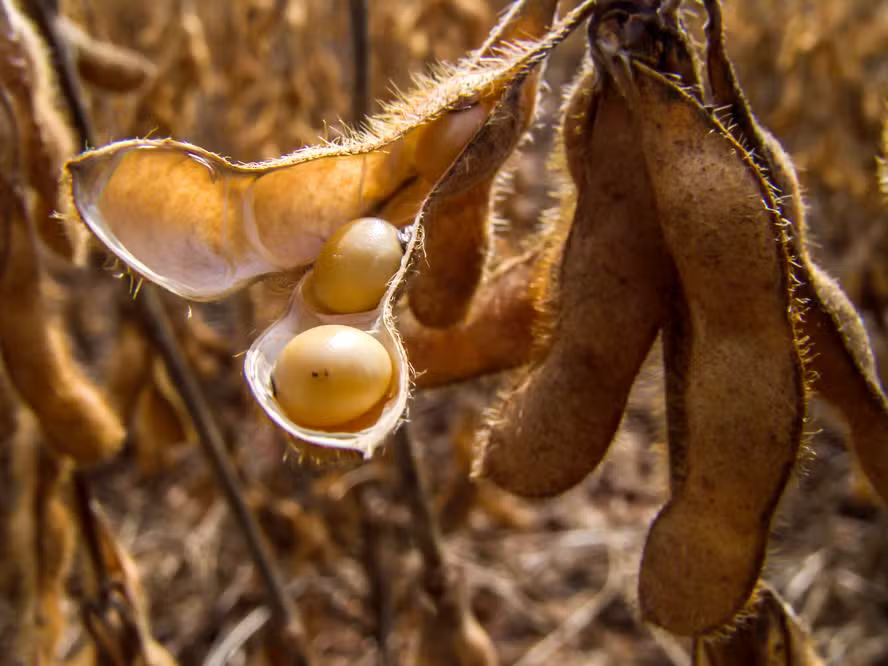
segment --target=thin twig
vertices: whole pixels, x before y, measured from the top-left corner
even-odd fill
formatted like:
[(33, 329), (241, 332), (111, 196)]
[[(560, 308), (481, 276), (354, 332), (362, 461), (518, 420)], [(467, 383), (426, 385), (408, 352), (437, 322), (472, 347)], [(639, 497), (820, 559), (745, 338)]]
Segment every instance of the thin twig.
[(72, 475), (72, 482), (74, 498), (74, 506), (78, 521), (78, 525), (83, 539), (96, 580), (96, 587), (99, 595), (103, 596), (110, 586), (111, 580), (102, 553), (102, 548), (93, 510), (93, 499), (89, 482), (83, 470), (75, 469)]
[(395, 458), (399, 468), (404, 495), (412, 516), (412, 532), (423, 561), (423, 587), (434, 602), (441, 599), (448, 583), (448, 579), (441, 545), (440, 532), (436, 518), (432, 512), (424, 480), (420, 472), (412, 442), (407, 433), (406, 425), (402, 425), (392, 436)]
[(366, 0), (349, 0), (349, 13), (352, 47), (354, 91), (352, 98), (352, 119), (356, 126), (364, 121), (369, 112), (370, 102), (369, 82), (370, 78), (368, 17)]
[[(392, 603), (385, 565), (385, 556), (384, 540), (381, 533), (382, 527), (374, 517), (372, 508), (373, 484), (357, 484), (355, 490), (361, 514), (362, 561), (368, 582), (369, 592), (368, 602), (373, 614), (374, 637), (378, 648), (377, 662), (379, 666), (389, 666), (392, 662), (389, 637), (392, 623)], [(353, 70), (352, 121), (356, 127), (365, 120), (370, 108), (369, 77), (368, 18), (366, 0), (349, 0), (349, 14), (352, 44)]]
[(239, 622), (219, 641), (211, 649), (203, 662), (203, 666), (224, 666), (229, 663), (230, 658), (248, 642), (271, 618), (271, 613), (267, 607), (262, 606), (254, 609)]
[[(81, 536), (86, 548), (95, 579), (97, 600), (99, 607), (105, 607), (113, 583), (104, 558), (94, 511), (94, 499), (91, 492), (90, 484), (83, 470), (75, 469), (72, 474), (72, 483), (74, 498), (74, 507)], [(96, 666), (111, 666), (111, 662), (103, 650), (96, 650)], [(88, 611), (90, 601), (81, 601), (81, 611), (84, 615)]]
[[(286, 634), (288, 645), (293, 652), (292, 663), (301, 666), (308, 664), (303, 626), (293, 603), (287, 594), (282, 579), (256, 521), (245, 502), (234, 468), (227, 455), (223, 437), (201, 388), (194, 376), (175, 336), (159, 296), (154, 289), (146, 288), (136, 301), (146, 331), (162, 357), (166, 369), (177, 388), (195, 425), (203, 449), (219, 481), (228, 504), (244, 535), (247, 545), (268, 593), (276, 626)], [(55, 28), (55, 14), (50, 0), (31, 0), (37, 25), (49, 48), (53, 65), (58, 75), (60, 92), (68, 107), (73, 126), (78, 135), (82, 145), (95, 145), (95, 136), (69, 59)]]
[(369, 604), (373, 613), (374, 636), (378, 649), (377, 663), (381, 666), (388, 666), (393, 663), (391, 654), (389, 637), (391, 630), (393, 612), (388, 573), (385, 566), (386, 558), (382, 531), (384, 528), (375, 517), (372, 506), (374, 489), (372, 484), (359, 484), (355, 489), (361, 512), (362, 558), (368, 581), (369, 593)]
[[(223, 436), (206, 399), (178, 344), (158, 293), (152, 286), (144, 286), (137, 301), (140, 305), (146, 332), (160, 353), (170, 377), (180, 394), (198, 433), (200, 442), (222, 488), (226, 499), (243, 533), (252, 556), (269, 595), (276, 624), (287, 628), (291, 636), (298, 637), (304, 646), (304, 633), (295, 608), (288, 594), (255, 518), (246, 503), (234, 468), (227, 454)], [(307, 656), (298, 654), (295, 663), (308, 664)]]

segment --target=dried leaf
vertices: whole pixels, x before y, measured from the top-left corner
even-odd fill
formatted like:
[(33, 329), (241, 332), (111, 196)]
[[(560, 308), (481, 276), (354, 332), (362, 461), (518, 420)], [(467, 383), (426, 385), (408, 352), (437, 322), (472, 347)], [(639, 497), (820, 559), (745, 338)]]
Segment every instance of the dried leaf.
[(823, 666), (823, 662), (814, 651), (810, 638), (801, 627), (798, 619), (790, 608), (769, 585), (764, 585), (759, 593), (759, 597), (747, 615), (728, 635), (696, 640), (694, 646), (694, 666)]
[(433, 607), (423, 607), (418, 640), (410, 662), (419, 666), (497, 666), (499, 662), (495, 647), (489, 636), (471, 612), (466, 584), (460, 577), (449, 581)]
[(175, 660), (152, 636), (150, 627), (149, 608), (136, 563), (117, 541), (107, 520), (98, 505), (92, 503), (88, 508), (95, 531), (102, 571), (97, 573), (100, 581), (106, 583), (108, 588), (96, 590), (97, 600), (86, 609), (86, 627), (93, 639), (95, 651), (114, 666), (175, 666)]

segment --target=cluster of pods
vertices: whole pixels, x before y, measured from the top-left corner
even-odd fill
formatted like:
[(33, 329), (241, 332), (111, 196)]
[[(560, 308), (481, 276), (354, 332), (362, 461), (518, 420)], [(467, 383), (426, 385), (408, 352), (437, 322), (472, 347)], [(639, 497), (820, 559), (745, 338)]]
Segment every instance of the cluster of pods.
[(639, 595), (644, 618), (680, 635), (704, 636), (732, 622), (756, 594), (774, 510), (795, 466), (810, 397), (821, 396), (843, 413), (863, 468), (882, 497), (888, 497), (888, 410), (861, 321), (840, 288), (807, 255), (803, 206), (792, 162), (752, 115), (725, 54), (719, 1), (707, 0), (706, 52), (694, 52), (676, 2), (653, 0), (588, 0), (556, 22), (557, 1), (521, 0), (505, 15), (486, 44), (463, 62), (417, 82), (417, 90), (343, 140), (259, 164), (235, 164), (196, 146), (170, 141), (132, 140), (89, 151), (67, 164), (74, 209), (97, 237), (136, 273), (188, 299), (217, 299), (269, 274), (291, 275), (296, 285), (288, 312), (257, 339), (245, 357), (246, 376), (258, 401), (276, 423), (310, 451), (348, 451), (367, 458), (399, 423), (408, 403), (412, 372), (398, 328), (397, 307), (407, 308), (423, 328), (471, 332), (465, 321), (485, 275), (498, 177), (534, 117), (541, 65), (550, 51), (588, 18), (588, 54), (564, 104), (560, 146), (551, 163), (563, 202), (540, 231), (538, 260), (509, 298), (532, 305), (532, 343), (512, 354), (511, 365), (525, 366), (494, 409), (479, 439), (478, 472), (517, 494), (548, 497), (576, 485), (601, 462), (619, 426), (634, 379), (657, 339), (663, 341), (671, 496), (651, 528), (641, 568)]

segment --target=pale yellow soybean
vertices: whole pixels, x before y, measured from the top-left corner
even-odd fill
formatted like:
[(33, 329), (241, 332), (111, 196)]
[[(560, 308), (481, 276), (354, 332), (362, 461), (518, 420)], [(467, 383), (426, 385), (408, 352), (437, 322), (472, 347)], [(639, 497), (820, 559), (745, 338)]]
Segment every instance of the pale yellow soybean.
[(391, 382), (393, 371), (391, 358), (382, 344), (368, 333), (356, 328), (340, 325), (325, 325), (309, 329), (296, 336), (287, 344), (276, 362), (273, 374), (275, 396), (283, 411), (294, 423), (307, 427), (327, 428), (347, 423), (367, 412), (385, 396)]
[(323, 308), (336, 313), (352, 313), (370, 310), (377, 307), (390, 281), (399, 269), (403, 253), (396, 228), (387, 222), (377, 218), (360, 218), (341, 227), (327, 240), (317, 258), (310, 284), (311, 290), (316, 300)]

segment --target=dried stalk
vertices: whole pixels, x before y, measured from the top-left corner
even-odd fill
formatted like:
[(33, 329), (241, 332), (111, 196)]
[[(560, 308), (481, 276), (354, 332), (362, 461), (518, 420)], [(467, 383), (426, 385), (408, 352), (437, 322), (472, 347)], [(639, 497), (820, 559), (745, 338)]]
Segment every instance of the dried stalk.
[(441, 544), (440, 530), (428, 499), (428, 492), (420, 471), (412, 441), (408, 435), (406, 426), (402, 425), (392, 436), (392, 443), (401, 481), (404, 496), (412, 517), (412, 533), (423, 561), (423, 571), (422, 586), (433, 601), (441, 597), (448, 584), (446, 567)]
[(370, 77), (370, 69), (368, 39), (368, 16), (366, 0), (349, 0), (349, 15), (352, 46), (354, 91), (352, 99), (352, 119), (356, 125), (362, 122), (368, 114), (370, 105), (369, 93)]
[[(373, 616), (373, 632), (378, 651), (377, 662), (380, 666), (387, 666), (394, 663), (389, 644), (393, 611), (385, 563), (385, 552), (382, 526), (373, 514), (372, 505), (374, 489), (372, 484), (360, 484), (355, 487), (356, 496), (360, 509), (362, 554), (362, 563), (368, 582), (368, 603)], [(352, 43), (353, 70), (352, 121), (355, 126), (360, 125), (367, 117), (371, 103), (369, 88), (369, 74), (370, 70), (368, 40), (369, 34), (367, 5), (365, 0), (349, 0), (349, 15)]]
[[(286, 592), (280, 572), (276, 568), (268, 546), (261, 534), (258, 524), (247, 506), (234, 468), (227, 455), (221, 431), (213, 416), (208, 403), (177, 341), (159, 296), (153, 288), (142, 289), (142, 297), (136, 300), (146, 332), (162, 357), (168, 373), (179, 391), (198, 432), (201, 445), (222, 488), (226, 499), (243, 534), (250, 552), (269, 595), (276, 626), (285, 634), (293, 665), (304, 666), (309, 663), (303, 626), (293, 603)], [(72, 124), (79, 137), (81, 145), (95, 145), (95, 139), (71, 64), (62, 46), (54, 26), (55, 10), (46, 0), (32, 0), (33, 12), (39, 29), (49, 48), (53, 65), (58, 75), (60, 91), (68, 107)]]

